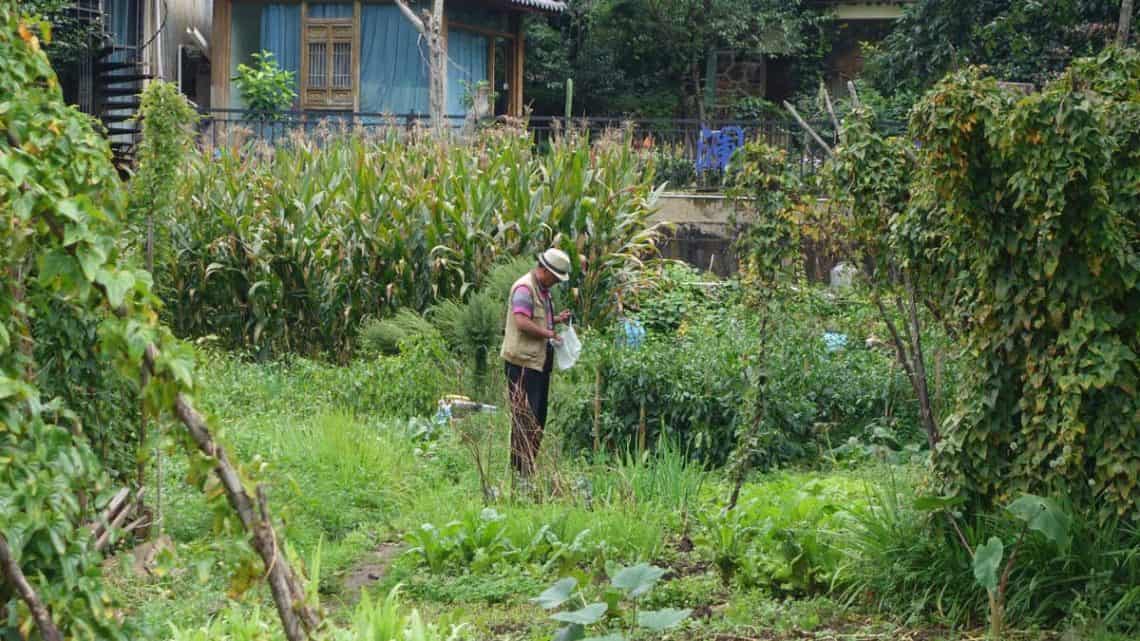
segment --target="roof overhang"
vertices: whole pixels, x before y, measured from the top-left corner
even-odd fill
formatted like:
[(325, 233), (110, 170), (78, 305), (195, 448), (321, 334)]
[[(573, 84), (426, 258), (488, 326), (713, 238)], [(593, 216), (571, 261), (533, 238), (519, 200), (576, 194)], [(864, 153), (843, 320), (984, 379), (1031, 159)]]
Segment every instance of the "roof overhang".
[(566, 3), (561, 0), (505, 0), (503, 3), (517, 10), (544, 13), (559, 13), (564, 12), (567, 8)]
[(907, 6), (913, 4), (914, 0), (825, 0), (819, 3), (833, 8), (836, 19), (849, 21), (870, 20), (895, 20), (902, 17)]

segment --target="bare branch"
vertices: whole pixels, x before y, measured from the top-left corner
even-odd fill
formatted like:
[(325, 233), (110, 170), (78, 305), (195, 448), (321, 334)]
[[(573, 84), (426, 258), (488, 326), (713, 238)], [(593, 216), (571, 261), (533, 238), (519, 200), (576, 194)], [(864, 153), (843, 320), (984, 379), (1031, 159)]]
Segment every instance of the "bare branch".
[(25, 576), (13, 557), (4, 535), (0, 534), (0, 570), (5, 582), (13, 586), (21, 598), (26, 603), (39, 630), (43, 641), (63, 641), (63, 637), (51, 618), (50, 614), (34, 589), (28, 582)]
[(834, 153), (831, 147), (827, 145), (817, 132), (803, 119), (793, 105), (787, 101), (784, 101), (783, 104), (790, 112), (799, 125), (807, 131), (820, 146), (827, 152), (829, 156), (833, 156)]
[(422, 35), (427, 35), (427, 29), (424, 23), (414, 12), (408, 5), (405, 0), (394, 0), (395, 4), (401, 12), (412, 24), (417, 31)]
[(861, 107), (861, 102), (858, 96), (858, 91), (857, 93), (856, 87), (853, 81), (848, 81), (847, 86), (852, 102), (853, 107), (857, 108)]

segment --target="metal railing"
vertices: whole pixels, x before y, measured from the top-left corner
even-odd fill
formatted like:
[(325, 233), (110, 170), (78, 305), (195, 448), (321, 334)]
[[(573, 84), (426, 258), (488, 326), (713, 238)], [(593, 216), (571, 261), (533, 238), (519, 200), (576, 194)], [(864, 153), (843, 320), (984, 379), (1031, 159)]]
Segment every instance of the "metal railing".
[[(815, 172), (825, 160), (825, 153), (798, 124), (789, 119), (742, 120), (724, 119), (632, 119), (621, 117), (594, 117), (567, 119), (562, 117), (532, 116), (525, 122), (539, 148), (546, 146), (569, 126), (594, 138), (612, 130), (623, 130), (635, 147), (657, 155), (659, 172), (674, 185), (713, 188), (719, 187), (720, 172), (699, 170), (697, 161), (703, 134), (727, 128), (739, 128), (746, 142), (762, 140), (785, 151), (789, 165), (806, 175)], [(379, 135), (392, 131), (411, 133), (430, 127), (430, 116), (426, 114), (396, 114), (318, 111), (287, 111), (268, 114), (236, 109), (212, 109), (203, 111), (199, 127), (202, 142), (214, 146), (233, 146), (255, 139), (273, 146), (286, 145), (296, 137), (309, 138), (316, 135), (341, 131), (362, 131)], [(830, 122), (811, 123), (824, 138), (832, 142), (836, 135)], [(469, 123), (464, 115), (448, 115), (446, 124), (455, 131)], [(898, 123), (881, 123), (882, 129), (892, 133), (899, 129)]]
[[(234, 146), (250, 141), (259, 141), (274, 146), (287, 144), (296, 137), (308, 138), (323, 133), (334, 133), (338, 131), (360, 131), (382, 133), (393, 130), (409, 132), (430, 127), (430, 116), (426, 114), (394, 114), (338, 111), (281, 111), (269, 113), (237, 109), (209, 109), (200, 111), (199, 132), (201, 141), (212, 146)], [(450, 115), (446, 117), (449, 128), (458, 129), (464, 125), (466, 117), (462, 115)]]

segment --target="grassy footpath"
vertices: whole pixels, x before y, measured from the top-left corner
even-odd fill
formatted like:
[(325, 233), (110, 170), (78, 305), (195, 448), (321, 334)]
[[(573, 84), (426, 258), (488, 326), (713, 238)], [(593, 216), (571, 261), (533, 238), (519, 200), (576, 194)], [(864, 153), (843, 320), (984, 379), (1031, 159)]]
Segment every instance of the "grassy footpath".
[[(680, 628), (651, 638), (691, 639), (814, 638), (961, 638), (935, 628), (900, 627), (884, 616), (868, 614), (825, 595), (846, 564), (838, 543), (850, 525), (849, 512), (860, 508), (889, 478), (907, 488), (908, 468), (872, 468), (773, 474), (749, 483), (733, 518), (719, 518), (719, 505), (729, 488), (717, 475), (686, 465), (680, 453), (667, 451), (654, 462), (627, 458), (592, 464), (566, 459), (548, 465), (547, 476), (556, 480), (543, 502), (511, 498), (505, 478), (506, 424), (502, 415), (480, 425), (488, 434), (492, 486), (503, 495), (485, 511), (478, 476), (469, 453), (450, 430), (425, 440), (411, 435), (424, 424), (348, 415), (329, 400), (336, 395), (313, 382), (321, 367), (307, 363), (251, 365), (216, 356), (204, 365), (210, 386), (200, 396), (239, 459), (268, 484), (275, 512), (283, 519), (289, 552), (310, 563), (319, 558), (320, 599), (335, 620), (346, 620), (361, 588), (380, 598), (398, 584), (405, 599), (432, 621), (467, 624), (462, 639), (549, 640), (557, 626), (528, 601), (564, 575), (580, 575), (583, 584), (615, 565), (646, 561), (667, 569), (665, 580), (645, 599), (644, 607), (692, 608), (694, 617)], [(219, 616), (237, 622), (224, 639), (274, 639), (275, 618), (264, 588), (240, 563), (249, 556), (227, 513), (182, 481), (188, 472), (184, 460), (165, 461), (164, 529), (176, 543), (171, 559), (162, 554), (152, 576), (138, 577), (126, 562), (112, 575), (132, 614), (156, 638), (197, 639), (178, 631), (196, 628)]]

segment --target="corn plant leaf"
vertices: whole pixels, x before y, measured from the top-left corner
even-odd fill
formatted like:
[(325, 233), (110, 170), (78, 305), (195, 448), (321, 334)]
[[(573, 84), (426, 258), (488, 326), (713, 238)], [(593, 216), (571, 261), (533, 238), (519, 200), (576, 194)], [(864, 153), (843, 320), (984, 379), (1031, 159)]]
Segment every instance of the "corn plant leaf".
[(630, 597), (638, 597), (648, 592), (665, 574), (665, 570), (651, 565), (642, 563), (637, 565), (624, 568), (615, 575), (612, 581), (613, 585), (626, 591)]
[(565, 612), (560, 612), (550, 616), (551, 619), (562, 622), (567, 623), (583, 625), (589, 625), (597, 622), (604, 616), (607, 610), (607, 605), (604, 603), (593, 603), (575, 611)]
[(639, 612), (637, 616), (637, 624), (641, 627), (659, 632), (675, 626), (679, 624), (690, 616), (692, 611), (691, 609), (681, 609), (665, 608), (660, 610)]
[(1070, 518), (1056, 502), (1047, 498), (1027, 494), (1018, 498), (1006, 508), (1009, 512), (1026, 523), (1029, 529), (1042, 533), (1049, 541), (1062, 548), (1066, 548), (1069, 543), (1069, 536)]
[(996, 590), (998, 582), (998, 573), (1004, 553), (1004, 545), (999, 537), (991, 537), (986, 543), (976, 549), (973, 560), (973, 571), (977, 584), (989, 591)]

